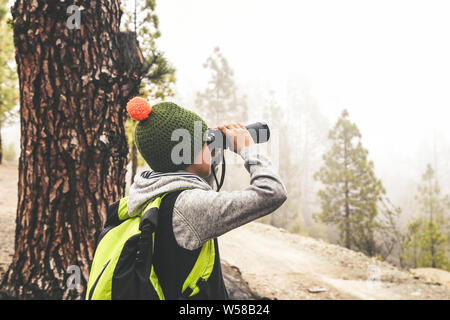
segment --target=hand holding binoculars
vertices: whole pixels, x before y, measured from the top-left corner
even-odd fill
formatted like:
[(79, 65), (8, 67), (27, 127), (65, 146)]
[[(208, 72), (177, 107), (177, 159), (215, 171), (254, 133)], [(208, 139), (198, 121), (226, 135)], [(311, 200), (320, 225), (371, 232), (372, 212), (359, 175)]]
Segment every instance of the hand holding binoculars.
[[(206, 133), (207, 136), (206, 141), (209, 148), (212, 151), (216, 150), (217, 151), (222, 150), (229, 149), (233, 150), (233, 141), (230, 141), (227, 137), (221, 130), (217, 129), (209, 129)], [(263, 143), (268, 141), (270, 137), (270, 130), (267, 124), (263, 122), (255, 122), (257, 123), (250, 124), (244, 127), (247, 129), (255, 143)]]
[[(225, 149), (229, 149), (234, 150), (233, 141), (230, 141), (224, 133), (219, 129), (213, 128), (215, 129), (208, 129), (206, 133), (206, 139), (207, 145), (212, 153), (214, 150), (214, 155), (211, 160), (211, 170), (215, 180), (217, 187), (216, 192), (220, 190), (224, 182), (226, 165), (225, 164), (225, 158), (223, 152)], [(255, 122), (257, 123), (250, 124), (245, 127), (248, 131), (254, 142), (255, 143), (260, 143), (267, 142), (270, 137), (270, 130), (267, 124), (263, 122)], [(219, 182), (217, 178), (214, 166), (219, 164), (222, 163), (221, 177)]]

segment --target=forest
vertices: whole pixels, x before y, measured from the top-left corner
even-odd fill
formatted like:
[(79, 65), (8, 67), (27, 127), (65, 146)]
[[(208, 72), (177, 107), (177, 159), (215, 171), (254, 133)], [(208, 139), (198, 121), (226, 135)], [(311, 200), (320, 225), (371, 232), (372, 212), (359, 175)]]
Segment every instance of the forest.
[[(169, 1), (73, 1), (71, 8), (65, 1), (0, 0), (0, 167), (18, 177), (11, 199), (2, 199), (1, 205), (14, 207), (8, 220), (0, 220), (2, 236), (7, 233), (13, 241), (0, 243), (5, 253), (1, 255), (0, 292), (23, 299), (79, 299), (84, 296), (98, 237), (105, 222), (108, 206), (128, 194), (136, 176), (149, 168), (136, 147), (134, 131), (137, 123), (126, 111), (127, 101), (136, 96), (144, 97), (152, 106), (163, 101), (173, 101), (200, 114), (211, 128), (228, 123), (266, 122), (271, 130), (270, 142), (258, 146), (269, 155), (287, 189), (287, 201), (277, 210), (257, 221), (297, 235), (337, 245), (390, 264), (401, 270), (432, 268), (450, 272), (450, 131), (444, 119), (448, 119), (448, 55), (450, 48), (428, 35), (449, 25), (435, 8), (425, 12), (432, 23), (415, 40), (411, 41), (421, 9), (413, 5), (402, 26), (393, 23), (388, 27), (375, 28), (373, 24), (384, 11), (380, 8), (365, 22), (369, 9), (353, 2), (347, 5), (358, 12), (353, 23), (340, 25), (341, 34), (332, 29), (333, 19), (325, 30), (301, 13), (298, 22), (291, 17), (289, 4), (282, 4), (274, 13), (265, 1), (260, 8), (246, 4), (198, 1), (192, 4)], [(222, 193), (248, 187), (250, 178), (239, 156), (226, 151), (227, 171)], [(332, 20), (333, 3), (327, 10), (305, 4), (304, 11)], [(66, 285), (73, 275), (68, 269), (78, 266), (80, 281), (76, 288)], [(6, 175), (0, 181), (0, 193), (10, 192)], [(424, 49), (411, 58), (400, 51), (413, 52), (420, 41)], [(386, 12), (387, 25), (394, 19)]]

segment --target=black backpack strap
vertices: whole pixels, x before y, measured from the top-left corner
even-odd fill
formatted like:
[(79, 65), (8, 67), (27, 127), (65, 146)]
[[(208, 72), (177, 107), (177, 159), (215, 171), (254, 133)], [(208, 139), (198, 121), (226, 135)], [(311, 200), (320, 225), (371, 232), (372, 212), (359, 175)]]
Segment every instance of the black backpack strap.
[(106, 219), (103, 230), (102, 230), (97, 239), (96, 243), (96, 247), (97, 247), (102, 238), (106, 235), (106, 233), (116, 226), (120, 225), (122, 221), (120, 221), (118, 212), (119, 208), (120, 200), (115, 202), (108, 206)]
[[(158, 208), (152, 207), (143, 214), (139, 227), (141, 232), (137, 243), (136, 262), (136, 273), (140, 284), (147, 284), (149, 280), (151, 272), (153, 260), (153, 252), (154, 248), (153, 237), (153, 232), (155, 232), (158, 225)], [(158, 299), (158, 296), (154, 290), (151, 290), (153, 300), (154, 299)]]
[[(192, 295), (193, 289), (188, 286), (185, 290), (180, 292), (178, 299), (185, 300), (190, 299), (188, 300), (197, 299), (207, 299), (210, 295), (210, 288), (208, 282), (201, 277), (196, 280), (196, 285), (199, 289), (198, 293), (190, 298), (191, 293)], [(180, 193), (189, 189), (183, 189), (181, 190), (174, 191), (168, 194), (162, 199), (168, 207), (173, 208), (173, 206)], [(201, 250), (200, 249), (196, 250), (200, 254)], [(161, 202), (160, 208), (162, 208), (162, 204)], [(223, 175), (222, 177), (222, 183), (223, 181)], [(199, 257), (197, 255), (197, 260)], [(193, 270), (191, 268), (190, 272)], [(214, 242), (212, 245), (214, 246)]]
[[(164, 195), (158, 209), (157, 207), (153, 207), (147, 210), (142, 216), (139, 227), (140, 232), (138, 243), (137, 241), (136, 264), (136, 273), (140, 284), (148, 283), (152, 269), (154, 254), (154, 241), (153, 234), (156, 232), (158, 225), (160, 209), (163, 204), (176, 200), (176, 198), (183, 190), (179, 190)], [(153, 287), (150, 294), (152, 300), (157, 300), (158, 296)], [(146, 291), (143, 288), (141, 292)]]
[(179, 300), (188, 300), (197, 299), (201, 297), (203, 299), (208, 299), (209, 296), (210, 298), (210, 288), (208, 282), (203, 279), (204, 278), (199, 278), (196, 284), (199, 288), (199, 292), (196, 296), (190, 297), (193, 291), (189, 286), (180, 294)]

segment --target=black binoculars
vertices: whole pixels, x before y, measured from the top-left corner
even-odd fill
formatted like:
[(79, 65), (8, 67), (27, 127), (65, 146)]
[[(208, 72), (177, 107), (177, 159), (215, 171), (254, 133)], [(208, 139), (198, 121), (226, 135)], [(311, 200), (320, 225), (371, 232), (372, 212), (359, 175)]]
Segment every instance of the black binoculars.
[[(211, 151), (216, 150), (224, 150), (232, 147), (232, 141), (229, 141), (222, 131), (218, 129), (208, 129), (206, 141), (208, 146)], [(263, 143), (268, 141), (270, 137), (270, 130), (267, 124), (263, 122), (255, 122), (257, 123), (250, 124), (245, 127), (249, 132), (255, 143)]]
[[(217, 187), (216, 192), (220, 190), (224, 182), (225, 176), (225, 168), (226, 168), (224, 155), (223, 150), (233, 148), (233, 142), (228, 140), (226, 136), (221, 130), (217, 129), (208, 129), (206, 133), (206, 139), (207, 145), (211, 152), (215, 151), (215, 155), (211, 158), (211, 170), (215, 180)], [(257, 123), (250, 124), (244, 127), (249, 131), (252, 138), (255, 143), (263, 143), (268, 141), (270, 137), (270, 130), (267, 124), (263, 122), (255, 122)], [(221, 177), (219, 182), (216, 175), (214, 166), (222, 163)]]

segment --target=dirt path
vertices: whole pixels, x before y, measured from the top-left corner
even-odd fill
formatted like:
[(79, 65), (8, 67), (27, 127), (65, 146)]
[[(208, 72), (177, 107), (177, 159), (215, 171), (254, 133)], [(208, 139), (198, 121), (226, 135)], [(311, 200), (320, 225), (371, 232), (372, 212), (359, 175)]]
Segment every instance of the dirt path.
[(287, 299), (450, 299), (450, 287), (428, 283), (416, 279), (408, 272), (402, 271), (387, 263), (369, 258), (360, 253), (310, 238), (294, 235), (273, 227), (257, 223), (251, 223), (220, 237), (221, 256), (229, 263), (238, 267), (242, 273), (243, 278), (248, 281), (251, 289), (260, 295), (270, 298)]
[(15, 222), (17, 202), (17, 192), (18, 170), (17, 165), (7, 164), (2, 164), (0, 167), (0, 242), (0, 275), (5, 271), (11, 260), (14, 248), (14, 242)]

